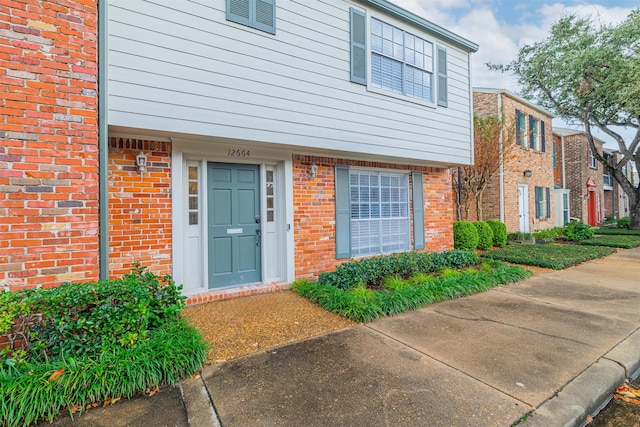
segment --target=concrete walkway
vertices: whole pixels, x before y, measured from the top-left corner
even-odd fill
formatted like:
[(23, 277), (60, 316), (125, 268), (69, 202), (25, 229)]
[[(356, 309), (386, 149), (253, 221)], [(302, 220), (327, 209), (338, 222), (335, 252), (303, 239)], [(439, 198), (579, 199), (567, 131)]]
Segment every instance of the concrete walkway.
[(497, 288), (484, 293), (443, 303), (230, 361), (205, 368), (202, 378), (223, 426), (508, 426), (532, 411), (523, 426), (581, 426), (588, 416), (606, 403), (613, 389), (640, 368), (640, 249), (625, 251), (566, 270), (537, 276), (520, 283)]
[(484, 293), (439, 304), (364, 325), (360, 325), (205, 368), (201, 378), (183, 380), (178, 387), (165, 389), (159, 398), (136, 399), (98, 410), (89, 411), (75, 424), (57, 416), (54, 425), (150, 425), (240, 426), (509, 426), (526, 416), (523, 426), (580, 426), (609, 399), (613, 390), (640, 368), (640, 247), (562, 271), (536, 276), (520, 283), (497, 288)]

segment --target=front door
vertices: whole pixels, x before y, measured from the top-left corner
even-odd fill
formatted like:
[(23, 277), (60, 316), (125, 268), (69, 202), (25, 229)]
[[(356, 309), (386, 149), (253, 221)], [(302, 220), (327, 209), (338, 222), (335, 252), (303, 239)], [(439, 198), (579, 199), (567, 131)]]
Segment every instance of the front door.
[(260, 182), (258, 165), (245, 165), (208, 163), (208, 228), (208, 252), (209, 288), (220, 288), (260, 282), (262, 277), (261, 266)]
[(520, 232), (525, 233), (529, 233), (529, 218), (528, 195), (528, 186), (523, 184), (518, 186), (519, 213), (519, 228)]

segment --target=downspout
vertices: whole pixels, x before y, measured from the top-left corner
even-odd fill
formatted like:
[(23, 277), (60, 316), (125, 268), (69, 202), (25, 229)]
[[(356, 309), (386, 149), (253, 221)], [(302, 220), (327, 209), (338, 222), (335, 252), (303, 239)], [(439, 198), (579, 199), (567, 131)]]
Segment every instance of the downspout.
[(108, 280), (109, 276), (109, 258), (108, 253), (109, 249), (108, 224), (108, 131), (107, 108), (107, 65), (108, 61), (107, 34), (107, 0), (98, 0), (98, 121), (99, 165), (99, 276), (100, 280)]
[(562, 167), (562, 188), (566, 190), (566, 186), (565, 165), (565, 151), (564, 136), (561, 136), (561, 147), (562, 163), (561, 161)]
[[(505, 218), (504, 217), (505, 206), (504, 197), (504, 170), (503, 147), (503, 133), (501, 129), (499, 140), (500, 165), (499, 174), (499, 181), (500, 217), (500, 221), (504, 223)], [(501, 93), (497, 93), (497, 98), (498, 114), (499, 120), (501, 120), (502, 106)]]

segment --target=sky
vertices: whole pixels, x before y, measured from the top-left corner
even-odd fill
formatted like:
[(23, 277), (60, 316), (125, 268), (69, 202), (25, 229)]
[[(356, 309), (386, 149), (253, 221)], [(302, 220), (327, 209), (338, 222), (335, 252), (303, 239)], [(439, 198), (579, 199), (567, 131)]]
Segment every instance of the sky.
[[(396, 4), (479, 45), (479, 50), (472, 55), (472, 83), (474, 87), (483, 87), (505, 89), (518, 94), (519, 90), (515, 77), (487, 69), (486, 63), (506, 64), (515, 58), (520, 47), (527, 44), (531, 44), (546, 38), (553, 23), (563, 16), (574, 13), (583, 16), (589, 16), (605, 24), (617, 24), (623, 21), (633, 8), (640, 8), (640, 0), (531, 0), (527, 1), (517, 0), (391, 0)], [(554, 119), (554, 126), (567, 126), (567, 124)], [(605, 146), (614, 149), (618, 146), (609, 141)], [(600, 134), (601, 139), (608, 141), (610, 137)]]

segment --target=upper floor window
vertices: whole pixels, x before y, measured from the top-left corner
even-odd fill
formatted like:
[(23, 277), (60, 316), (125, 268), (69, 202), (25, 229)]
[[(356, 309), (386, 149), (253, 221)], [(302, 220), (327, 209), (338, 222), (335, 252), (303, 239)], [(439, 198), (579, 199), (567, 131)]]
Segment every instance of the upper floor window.
[(517, 144), (524, 147), (528, 147), (534, 150), (544, 152), (546, 151), (545, 140), (545, 122), (531, 115), (527, 115), (523, 112), (516, 109), (516, 140)]
[(591, 149), (589, 147), (589, 167), (594, 168), (592, 169), (597, 169), (597, 160)]
[[(447, 49), (437, 46), (437, 57), (434, 57), (435, 46), (432, 42), (374, 17), (369, 20), (369, 33), (367, 33), (367, 19), (364, 12), (351, 8), (351, 81), (398, 94), (430, 103), (435, 103), (435, 88), (437, 80), (437, 105), (445, 107), (448, 105), (448, 82)], [(437, 71), (433, 66), (437, 60)], [(366, 46), (369, 39), (372, 46)], [(367, 65), (367, 54), (369, 61)]]
[(227, 20), (231, 21), (273, 34), (275, 34), (275, 0), (226, 0), (226, 14)]
[(408, 96), (432, 102), (433, 98), (433, 44), (408, 32), (374, 18), (371, 18), (371, 64), (372, 86), (385, 89)]
[(553, 165), (553, 169), (557, 169), (557, 154), (556, 149), (557, 151), (557, 146), (555, 141), (553, 141), (552, 144), (552, 155)]

